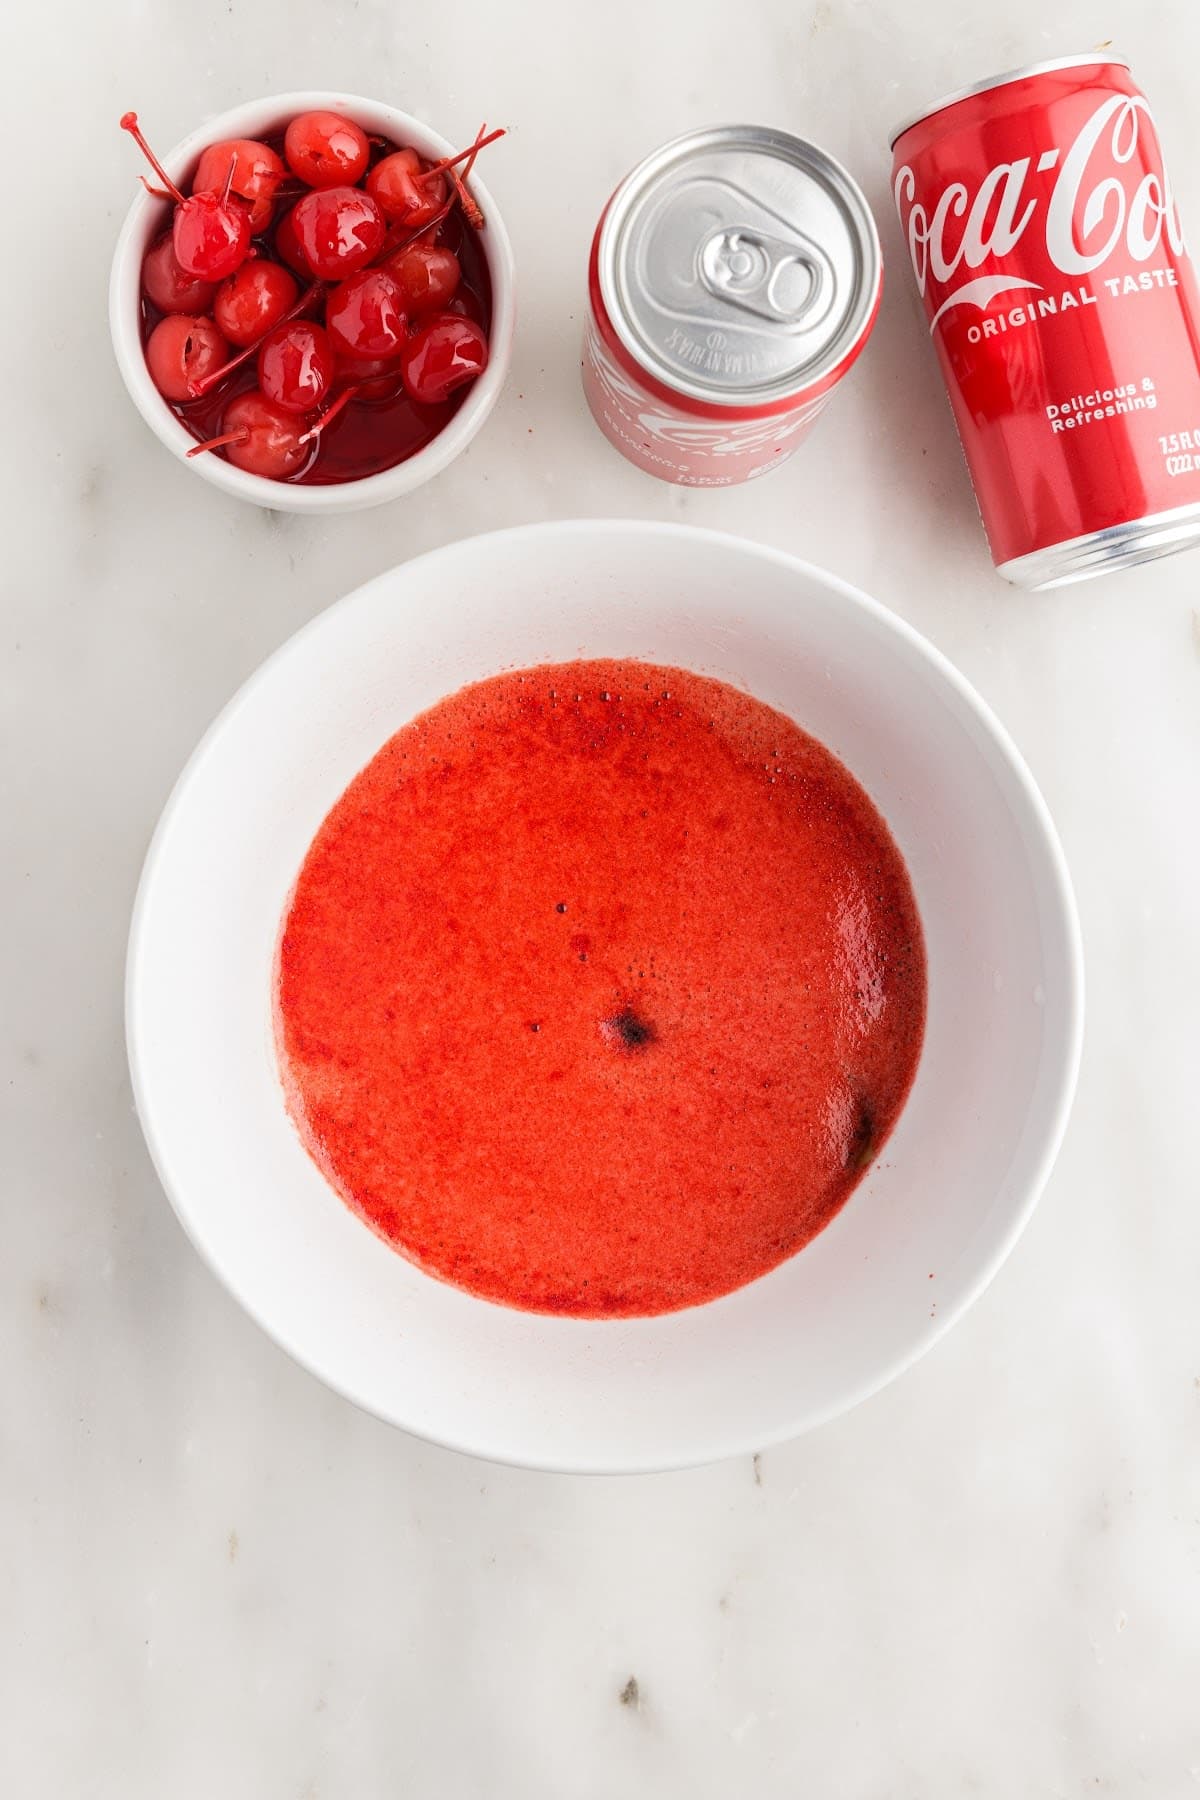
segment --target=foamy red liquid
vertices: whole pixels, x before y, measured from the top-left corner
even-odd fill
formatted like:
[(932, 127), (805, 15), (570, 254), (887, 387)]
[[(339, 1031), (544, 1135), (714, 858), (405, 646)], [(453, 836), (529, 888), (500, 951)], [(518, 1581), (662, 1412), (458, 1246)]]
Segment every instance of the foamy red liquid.
[(760, 1275), (805, 1245), (839, 1210), (892, 1129), (916, 1070), (925, 1013), (925, 963), (919, 919), (904, 863), (871, 799), (832, 754), (781, 714), (717, 681), (637, 662), (597, 661), (541, 667), (467, 687), (403, 728), (354, 780), (323, 823), (303, 864), (281, 933), (277, 1002), (278, 1050), (290, 1106), (308, 1151), (349, 1206), (420, 1267), (486, 1298), (530, 1310), (590, 1316), (653, 1314), (707, 1301)]

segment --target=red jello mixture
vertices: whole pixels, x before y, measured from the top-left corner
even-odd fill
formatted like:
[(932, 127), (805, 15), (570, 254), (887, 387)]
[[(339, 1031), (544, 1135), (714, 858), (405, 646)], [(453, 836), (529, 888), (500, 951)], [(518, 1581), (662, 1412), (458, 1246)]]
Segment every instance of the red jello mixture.
[(321, 826), (302, 867), (280, 936), (276, 1023), (285, 1090), (306, 1148), (339, 1193), (385, 1239), (427, 1271), (491, 1300), (534, 1311), (595, 1317), (656, 1314), (711, 1300), (762, 1274), (804, 1246), (837, 1213), (890, 1133), (914, 1077), (924, 1027), (926, 979), (921, 926), (906, 868), (881, 816), (842, 763), (788, 719), (727, 684), (634, 661), (589, 661), (510, 673), (462, 690), (401, 729), (354, 780)]

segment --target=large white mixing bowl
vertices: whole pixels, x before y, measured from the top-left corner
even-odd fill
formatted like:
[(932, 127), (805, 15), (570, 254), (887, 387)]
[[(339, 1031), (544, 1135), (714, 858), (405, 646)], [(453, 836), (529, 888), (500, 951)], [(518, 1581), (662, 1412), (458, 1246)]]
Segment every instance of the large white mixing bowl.
[[(897, 617), (828, 574), (742, 540), (659, 523), (582, 522), (527, 527), (455, 544), (393, 570), (328, 610), (275, 654), (236, 696), (201, 743), (168, 804), (148, 858), (132, 925), (127, 1026), (138, 1110), (164, 1186), (196, 1247), (264, 1330), (328, 1384), (384, 1418), (438, 1442), (497, 1459), (562, 1470), (651, 1470), (756, 1450), (837, 1414), (897, 1375), (951, 1326), (995, 1273), (1029, 1216), (1055, 1157), (1074, 1087), (1082, 1027), (1082, 968), (1077, 922), (1064, 860), (1042, 798), (1004, 731), (953, 667)], [(401, 723), (460, 685), (507, 667), (582, 656), (633, 656), (689, 668), (742, 685), (819, 737), (843, 759), (881, 808), (908, 863), (925, 929), (929, 969), (928, 1031), (914, 1089), (882, 1157), (826, 1231), (790, 1261), (729, 1297), (689, 1311), (640, 1321), (585, 1321), (526, 1315), (473, 1298), (420, 1272), (373, 1235), (334, 1194), (302, 1148), (283, 1105), (271, 1030), (272, 961), (283, 905), (315, 829), (349, 780)]]

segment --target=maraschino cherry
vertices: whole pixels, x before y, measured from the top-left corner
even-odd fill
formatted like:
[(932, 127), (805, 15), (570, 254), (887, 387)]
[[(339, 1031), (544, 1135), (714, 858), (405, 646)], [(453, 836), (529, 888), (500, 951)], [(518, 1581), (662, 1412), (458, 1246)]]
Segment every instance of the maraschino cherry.
[(228, 341), (240, 348), (255, 344), (282, 319), (296, 301), (299, 291), (297, 280), (283, 265), (261, 256), (245, 263), (217, 289), (212, 304), (215, 322)]
[[(370, 192), (375, 181), (381, 206), (390, 225), (381, 260), (387, 260), (416, 244), (435, 245), (437, 229), (457, 203), (467, 224), (475, 231), (483, 230), (486, 220), (464, 183), (481, 149), (507, 134), (502, 127), (489, 133), (484, 125), (471, 146), (425, 167), (416, 151), (410, 148), (388, 154), (370, 172), (364, 185)], [(452, 191), (446, 194), (446, 176)], [(461, 163), (463, 168), (461, 177), (456, 166)]]
[(406, 147), (382, 159), (368, 173), (365, 190), (374, 197), (389, 221), (401, 221), (414, 227), (429, 223), (444, 204), (446, 183), (443, 176), (425, 178), (420, 157), (415, 150)]
[(193, 397), (192, 384), (205, 378), (220, 368), (227, 356), (227, 345), (213, 321), (209, 317), (169, 314), (157, 324), (147, 340), (145, 352), (147, 367), (156, 387), (165, 399), (182, 404)]
[(192, 194), (210, 193), (223, 194), (225, 190), (248, 205), (252, 234), (264, 231), (271, 220), (275, 193), (286, 173), (282, 159), (270, 146), (257, 140), (232, 139), (221, 141), (206, 148), (201, 154), (192, 183)]
[(341, 356), (383, 359), (397, 355), (407, 338), (407, 322), (400, 287), (393, 275), (383, 268), (369, 268), (356, 273), (330, 291), (326, 304), (326, 325), (335, 350)]
[(357, 397), (370, 400), (393, 398), (399, 394), (403, 386), (398, 357), (371, 359), (338, 355), (335, 364), (335, 385), (352, 384)]
[(312, 281), (313, 271), (308, 264), (296, 233), (294, 216), (295, 208), (291, 207), (280, 216), (275, 231), (274, 246), (276, 255), (293, 271), (305, 281)]
[(129, 111), (119, 122), (134, 138), (176, 205), (172, 227), (173, 247), (179, 263), (185, 272), (207, 281), (218, 281), (231, 274), (247, 257), (252, 243), (249, 208), (229, 196), (227, 182), (224, 194), (209, 192), (184, 197), (152, 152), (139, 127), (136, 114)]
[(235, 397), (226, 408), (222, 434), (187, 451), (189, 459), (216, 448), (224, 448), (229, 461), (245, 472), (273, 479), (284, 480), (300, 472), (312, 455), (302, 419), (273, 403), (256, 390)]
[(357, 184), (366, 169), (370, 152), (368, 136), (355, 122), (331, 111), (314, 111), (299, 115), (290, 122), (285, 133), (284, 150), (288, 165), (296, 176), (314, 189)]
[(487, 367), (488, 343), (485, 332), (473, 321), (454, 313), (441, 313), (434, 316), (405, 343), (400, 358), (405, 390), (412, 399), (421, 404), (435, 404), (446, 400), (456, 389), (473, 380)]
[(310, 413), (320, 406), (332, 382), (334, 373), (334, 352), (325, 329), (306, 320), (297, 319), (277, 326), (266, 336), (258, 351), (257, 368), (260, 390), (269, 401), (291, 414)]
[[(191, 385), (189, 391), (192, 398), (200, 398), (238, 369), (254, 358), (265, 339), (265, 335), (253, 339), (219, 367)], [(277, 322), (278, 327), (302, 316), (318, 300), (322, 291), (321, 284), (314, 283), (304, 290)]]
[(200, 280), (183, 269), (176, 257), (171, 232), (164, 232), (146, 253), (142, 268), (142, 285), (147, 298), (161, 313), (185, 313), (195, 315), (205, 313), (212, 305), (215, 289), (213, 283)]
[(503, 127), (488, 133), (482, 126), (472, 146), (427, 166), (412, 147), (398, 150), (381, 159), (368, 173), (365, 188), (377, 201), (388, 220), (413, 227), (431, 224), (446, 204), (445, 176), (450, 175), (471, 224), (482, 225), (482, 218), (452, 172), (460, 162), (465, 165), (464, 174), (468, 173), (481, 150), (506, 134)]
[(353, 186), (337, 186), (313, 191), (300, 199), (289, 214), (300, 252), (315, 276), (328, 280), (340, 280), (368, 264), (381, 249), (387, 231), (382, 212), (370, 194)]
[(406, 247), (387, 259), (385, 266), (397, 285), (401, 305), (410, 313), (416, 314), (445, 308), (455, 295), (461, 279), (461, 267), (455, 254), (444, 246), (418, 243)]

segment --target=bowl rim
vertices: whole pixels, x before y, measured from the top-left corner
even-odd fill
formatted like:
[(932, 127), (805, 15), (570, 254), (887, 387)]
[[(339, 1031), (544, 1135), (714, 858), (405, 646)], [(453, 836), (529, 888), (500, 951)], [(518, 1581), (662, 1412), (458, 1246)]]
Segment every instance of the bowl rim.
[[(844, 1414), (881, 1391), (923, 1358), (981, 1297), (1011, 1253), (1038, 1204), (1060, 1150), (1074, 1101), (1082, 1053), (1085, 1006), (1084, 956), (1078, 909), (1066, 857), (1048, 806), (1014, 739), (982, 696), (941, 650), (898, 613), (842, 578), (792, 553), (738, 534), (681, 523), (618, 517), (531, 522), (452, 541), (386, 569), (321, 610), (268, 655), (235, 691), (204, 732), (179, 773), (155, 826), (136, 891), (127, 946), (124, 1006), (127, 1051), (135, 1109), (156, 1174), (187, 1239), (220, 1283), (275, 1345), (327, 1387), (369, 1415), (437, 1446), (498, 1464), (550, 1473), (610, 1475), (662, 1473), (701, 1466), (778, 1447)], [(948, 685), (995, 744), (1026, 798), (1043, 848), (1065, 942), (1062, 1017), (1064, 1047), (1048, 1104), (1043, 1142), (1021, 1198), (961, 1292), (918, 1339), (832, 1399), (765, 1432), (728, 1437), (716, 1451), (710, 1443), (607, 1460), (499, 1449), (495, 1444), (416, 1424), (381, 1406), (349, 1381), (329, 1374), (302, 1343), (267, 1323), (252, 1298), (243, 1293), (195, 1234), (168, 1178), (169, 1156), (153, 1125), (136, 1025), (136, 995), (144, 918), (159, 861), (188, 785), (226, 723), (307, 638), (401, 568), (417, 565), (434, 571), (466, 542), (519, 545), (524, 539), (571, 535), (582, 530), (602, 535), (636, 534), (732, 547), (818, 583), (898, 637)]]
[[(472, 186), (488, 222), (480, 234), (493, 287), (488, 366), (448, 424), (423, 449), (392, 468), (354, 480), (321, 486), (298, 485), (244, 472), (218, 456), (187, 459), (196, 442), (154, 387), (146, 366), (136, 308), (130, 308), (131, 263), (140, 268), (151, 210), (162, 204), (140, 187), (124, 218), (115, 245), (109, 279), (109, 326), (115, 356), (124, 384), (139, 413), (165, 447), (210, 484), (239, 499), (276, 511), (323, 514), (366, 508), (408, 494), (442, 471), (473, 440), (497, 401), (510, 367), (514, 329), (514, 260), (510, 239), (495, 201), (485, 183), (472, 174)], [(269, 119), (311, 110), (340, 111), (369, 122), (435, 158), (453, 154), (458, 147), (422, 120), (383, 101), (335, 90), (297, 90), (249, 100), (212, 117), (179, 141), (163, 159), (164, 168), (177, 180), (209, 144), (222, 138), (251, 135), (270, 128)]]

